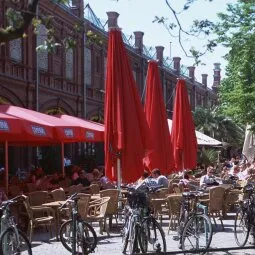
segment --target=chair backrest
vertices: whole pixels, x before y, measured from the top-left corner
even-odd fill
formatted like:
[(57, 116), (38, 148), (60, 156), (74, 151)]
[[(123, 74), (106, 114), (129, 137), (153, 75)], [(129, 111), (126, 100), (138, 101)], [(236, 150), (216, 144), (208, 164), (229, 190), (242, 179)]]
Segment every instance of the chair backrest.
[(98, 194), (100, 191), (100, 186), (97, 184), (94, 183), (89, 186), (90, 188), (90, 193), (93, 194)]
[(209, 212), (219, 211), (223, 209), (224, 200), (225, 194), (226, 189), (222, 187), (218, 186), (210, 188), (209, 193)]
[(28, 194), (29, 200), (30, 205), (33, 206), (37, 206), (41, 205), (47, 201), (48, 193), (47, 191), (35, 191), (33, 192), (32, 192)]
[(103, 197), (110, 197), (109, 203), (108, 204), (106, 213), (107, 215), (111, 215), (117, 213), (118, 209), (118, 201), (119, 191), (116, 189), (108, 189), (100, 191), (100, 196)]
[(65, 201), (66, 199), (66, 195), (64, 189), (60, 188), (58, 189), (52, 190), (51, 193), (52, 197), (54, 201)]
[(33, 220), (33, 213), (31, 209), (31, 206), (29, 202), (29, 197), (24, 195), (23, 194), (24, 199), (23, 203), (27, 213), (29, 220)]
[(179, 194), (181, 194), (183, 191), (183, 187), (179, 185), (175, 184), (174, 183), (173, 188), (174, 193)]
[(66, 189), (67, 191), (69, 196), (77, 192), (77, 185), (73, 185), (71, 186)]
[(90, 200), (90, 194), (78, 193), (77, 195), (80, 199), (78, 201), (78, 212), (82, 219), (85, 220), (86, 220), (88, 213), (89, 204)]
[(103, 197), (102, 200), (100, 208), (100, 215), (101, 217), (105, 217), (107, 211), (107, 207), (109, 203), (110, 199), (110, 197)]
[(181, 206), (182, 195), (180, 194), (172, 194), (167, 197), (167, 201), (169, 209), (169, 214), (172, 215), (179, 215)]

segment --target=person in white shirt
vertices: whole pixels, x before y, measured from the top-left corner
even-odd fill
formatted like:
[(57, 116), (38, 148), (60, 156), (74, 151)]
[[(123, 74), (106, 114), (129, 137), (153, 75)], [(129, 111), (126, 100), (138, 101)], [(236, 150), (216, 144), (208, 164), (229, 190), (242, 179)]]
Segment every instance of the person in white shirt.
[(160, 170), (157, 168), (156, 168), (152, 170), (151, 174), (154, 179), (156, 179), (158, 185), (161, 186), (162, 184), (163, 188), (168, 188), (168, 183), (169, 183), (167, 178), (165, 177), (167, 176), (161, 175), (161, 174)]
[(213, 174), (214, 174), (214, 168), (212, 166), (208, 166), (207, 169), (207, 174), (202, 176), (201, 175), (200, 182), (200, 186), (211, 184), (212, 184), (213, 179), (215, 178)]

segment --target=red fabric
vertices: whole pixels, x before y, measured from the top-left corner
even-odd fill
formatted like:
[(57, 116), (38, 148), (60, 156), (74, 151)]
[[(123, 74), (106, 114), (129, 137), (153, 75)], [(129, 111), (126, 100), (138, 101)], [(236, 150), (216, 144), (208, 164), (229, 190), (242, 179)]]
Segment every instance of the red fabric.
[(55, 116), (58, 117), (69, 122), (72, 122), (73, 124), (81, 126), (83, 129), (82, 134), (83, 132), (84, 141), (87, 142), (103, 142), (104, 140), (104, 125), (94, 122), (86, 120), (76, 117), (68, 115), (63, 115)]
[[(0, 113), (0, 142), (8, 141), (10, 145), (14, 144), (15, 145), (33, 145), (49, 143), (53, 143), (53, 128), (42, 125), (37, 125), (39, 124), (28, 120), (21, 119), (7, 114)], [(2, 106), (0, 112), (2, 112), (3, 107)]]
[(158, 66), (157, 62), (154, 61), (150, 61), (148, 67), (146, 87), (146, 95), (144, 108), (147, 121), (149, 126), (154, 149), (145, 159), (145, 164), (151, 171), (155, 168), (159, 168), (162, 174), (166, 175), (170, 174), (173, 170), (174, 164), (172, 147), (169, 129), (168, 127), (166, 109), (164, 102)]
[(150, 147), (149, 138), (149, 131), (142, 105), (137, 89), (126, 51), (122, 39), (120, 30), (113, 30), (109, 32), (106, 85), (105, 106), (105, 158), (106, 176), (112, 180), (117, 180), (116, 157), (116, 153), (120, 153), (122, 177), (123, 182), (132, 182), (138, 179), (143, 173), (143, 161), (146, 151)]
[(173, 146), (173, 150), (175, 162), (175, 166), (176, 170), (191, 169), (196, 167), (197, 163), (197, 141), (196, 137), (194, 124), (188, 97), (185, 81), (183, 80), (178, 80), (176, 88), (176, 92), (174, 106), (172, 123), (171, 138)]
[[(0, 105), (0, 112), (1, 112), (20, 118), (24, 120), (31, 121), (35, 123), (41, 127), (43, 127), (47, 136), (53, 129), (53, 135), (54, 141), (51, 141), (51, 143), (60, 143), (77, 142), (82, 140), (82, 130), (79, 126), (61, 119), (45, 114), (31, 110), (15, 106), (9, 105)], [(46, 143), (43, 140), (42, 143)]]

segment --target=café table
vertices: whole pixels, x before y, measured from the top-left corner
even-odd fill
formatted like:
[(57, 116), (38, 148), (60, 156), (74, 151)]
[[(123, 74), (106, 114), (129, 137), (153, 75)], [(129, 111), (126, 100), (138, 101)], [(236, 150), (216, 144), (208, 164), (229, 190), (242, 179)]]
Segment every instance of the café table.
[(56, 237), (57, 241), (59, 240), (58, 236), (59, 228), (60, 217), (59, 216), (59, 210), (60, 206), (61, 206), (67, 201), (55, 201), (51, 202), (42, 204), (42, 206), (49, 207), (53, 209), (54, 211), (56, 222)]

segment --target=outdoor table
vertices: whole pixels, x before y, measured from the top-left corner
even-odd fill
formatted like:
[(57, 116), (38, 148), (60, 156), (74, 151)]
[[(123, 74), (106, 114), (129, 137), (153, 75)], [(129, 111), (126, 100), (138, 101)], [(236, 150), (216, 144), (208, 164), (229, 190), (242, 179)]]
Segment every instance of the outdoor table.
[(49, 207), (53, 209), (55, 214), (56, 224), (56, 237), (57, 241), (59, 240), (58, 236), (59, 226), (59, 207), (65, 203), (67, 201), (53, 201), (55, 202), (51, 202), (42, 204), (42, 206)]

